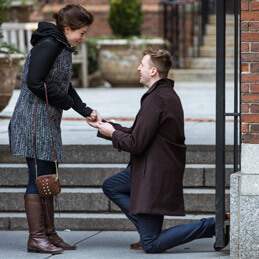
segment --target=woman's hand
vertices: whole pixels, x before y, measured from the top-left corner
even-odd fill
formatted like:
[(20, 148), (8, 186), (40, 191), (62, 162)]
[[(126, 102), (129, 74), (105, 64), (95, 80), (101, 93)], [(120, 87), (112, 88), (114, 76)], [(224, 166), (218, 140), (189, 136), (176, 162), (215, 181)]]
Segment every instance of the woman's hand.
[(86, 118), (90, 121), (94, 121), (93, 122), (97, 120), (97, 111), (95, 110), (93, 110), (89, 117)]
[(90, 116), (86, 118), (87, 121), (90, 126), (97, 128), (97, 124), (102, 121), (102, 117), (100, 115), (97, 110), (93, 110)]

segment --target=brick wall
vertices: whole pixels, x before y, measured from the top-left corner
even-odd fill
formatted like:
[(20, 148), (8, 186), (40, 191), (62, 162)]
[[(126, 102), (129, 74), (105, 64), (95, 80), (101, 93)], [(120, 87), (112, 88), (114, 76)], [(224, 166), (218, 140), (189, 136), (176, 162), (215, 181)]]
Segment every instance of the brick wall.
[(242, 134), (242, 143), (254, 143), (259, 144), (259, 2), (252, 0), (243, 0), (241, 3), (241, 64), (242, 62), (241, 71), (241, 114), (242, 112), (241, 118), (242, 124), (241, 128)]
[[(53, 20), (52, 16), (54, 12), (58, 11), (59, 9), (68, 4), (74, 3), (78, 3), (93, 13), (95, 18), (94, 22), (89, 31), (89, 36), (97, 37), (107, 35), (111, 35), (112, 33), (108, 23), (109, 5), (109, 0), (65, 0), (61, 1), (57, 0), (55, 1), (51, 1), (51, 4), (48, 4), (39, 10), (35, 10), (31, 17), (31, 21), (35, 21), (44, 20), (49, 21)], [(144, 21), (142, 25), (142, 34), (148, 36), (162, 36), (162, 24), (159, 20), (159, 4), (160, 0), (142, 0), (142, 8), (144, 12)]]

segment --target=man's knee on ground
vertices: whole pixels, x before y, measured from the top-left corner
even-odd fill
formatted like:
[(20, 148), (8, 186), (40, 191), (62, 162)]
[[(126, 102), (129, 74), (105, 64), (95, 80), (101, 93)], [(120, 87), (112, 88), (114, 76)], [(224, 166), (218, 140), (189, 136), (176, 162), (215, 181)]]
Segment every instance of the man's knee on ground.
[(108, 196), (112, 191), (113, 187), (112, 189), (113, 186), (112, 186), (110, 178), (107, 179), (103, 182), (102, 189), (104, 193)]
[(145, 241), (143, 242), (142, 240), (141, 245), (145, 253), (159, 253), (164, 251), (159, 251), (155, 245), (154, 243), (156, 242), (145, 242)]

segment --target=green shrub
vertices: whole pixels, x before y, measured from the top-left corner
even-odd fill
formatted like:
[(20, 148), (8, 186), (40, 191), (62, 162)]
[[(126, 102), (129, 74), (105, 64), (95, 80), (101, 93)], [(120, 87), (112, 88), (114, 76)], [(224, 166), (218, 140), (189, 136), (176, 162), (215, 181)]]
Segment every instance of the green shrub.
[(141, 0), (110, 0), (110, 11), (108, 21), (111, 27), (114, 34), (114, 35), (125, 38), (126, 37), (135, 36), (139, 36), (141, 33), (141, 25), (144, 19), (144, 17), (143, 13), (141, 9)]
[[(87, 51), (88, 69), (88, 73), (91, 74), (95, 73), (98, 69), (98, 60), (97, 45), (97, 41), (101, 39), (102, 38), (96, 38), (87, 36), (87, 41), (86, 39), (87, 47)], [(74, 77), (78, 77), (78, 71), (79, 65), (77, 64), (73, 64), (73, 75)], [(77, 52), (73, 54), (78, 56), (78, 52)]]
[(88, 73), (91, 74), (92, 74), (98, 70), (98, 63), (97, 46), (97, 42), (99, 38), (87, 37), (87, 45), (88, 63)]
[(13, 0), (0, 0), (0, 53), (6, 53), (11, 54), (16, 53), (20, 53), (24, 54), (15, 47), (14, 44), (10, 44), (3, 42), (3, 40), (2, 29), (1, 29), (3, 21), (4, 16), (4, 12), (7, 7), (11, 4)]
[(3, 20), (4, 12), (5, 8), (11, 4), (12, 0), (1, 0), (0, 3), (0, 38), (2, 38), (2, 35), (1, 26), (3, 22)]

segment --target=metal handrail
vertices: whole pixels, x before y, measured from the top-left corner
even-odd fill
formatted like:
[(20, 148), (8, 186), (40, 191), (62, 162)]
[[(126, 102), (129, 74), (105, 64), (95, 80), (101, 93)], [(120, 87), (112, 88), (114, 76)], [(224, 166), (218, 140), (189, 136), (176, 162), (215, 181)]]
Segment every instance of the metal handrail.
[[(187, 0), (183, 1), (177, 0), (172, 0), (168, 1), (161, 1), (160, 4), (163, 9), (162, 13), (163, 17), (164, 38), (171, 43), (170, 51), (174, 58), (174, 66), (177, 68), (187, 68), (187, 57), (196, 57), (200, 56), (200, 48), (203, 43), (203, 36), (206, 32), (206, 24), (208, 23), (209, 7), (208, 1), (196, 0)], [(190, 17), (191, 26), (189, 27), (187, 26), (186, 21), (186, 16)], [(188, 47), (187, 41), (191, 42)]]

